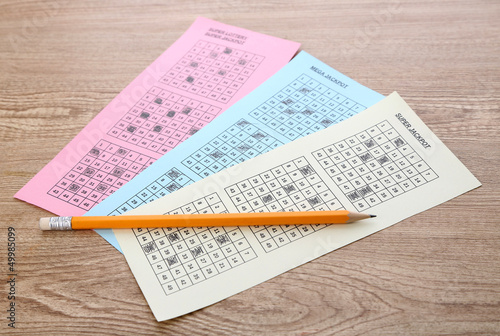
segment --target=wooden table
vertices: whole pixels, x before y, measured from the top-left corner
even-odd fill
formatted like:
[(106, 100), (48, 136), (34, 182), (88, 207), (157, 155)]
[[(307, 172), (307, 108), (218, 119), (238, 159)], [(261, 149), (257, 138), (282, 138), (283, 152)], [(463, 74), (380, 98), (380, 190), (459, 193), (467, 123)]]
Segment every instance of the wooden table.
[[(499, 199), (500, 143), (498, 134), (500, 115), (500, 3), (496, 1), (318, 1), (144, 1), (9, 1), (0, 4), (0, 131), (2, 158), (0, 162), (1, 254), (2, 289), (0, 293), (0, 333), (14, 335), (310, 335), (438, 335), (443, 334), (500, 335), (500, 244)], [(159, 324), (155, 320), (123, 256), (94, 232), (40, 233), (36, 220), (51, 213), (13, 198), (14, 194), (65, 146), (105, 105), (188, 28), (197, 15), (303, 43), (301, 48), (363, 84), (385, 95), (397, 90), (430, 127), (482, 183), (482, 187), (279, 276), (205, 309)], [(15, 228), (16, 257), (15, 272), (16, 329), (8, 327), (9, 292), (7, 255), (8, 227)]]

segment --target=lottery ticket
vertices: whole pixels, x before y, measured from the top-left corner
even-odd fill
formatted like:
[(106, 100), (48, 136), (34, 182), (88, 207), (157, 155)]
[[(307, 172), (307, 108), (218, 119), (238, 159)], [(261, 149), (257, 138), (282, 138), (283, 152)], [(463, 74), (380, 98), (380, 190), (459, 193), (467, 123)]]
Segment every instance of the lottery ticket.
[(378, 217), (347, 224), (335, 224), (260, 226), (222, 227), (123, 229), (114, 231), (126, 258), (155, 316), (159, 321), (172, 318), (212, 304), (329, 252), (360, 239), (477, 187), (481, 184), (418, 117), (396, 92), (372, 107), (343, 122), (297, 140), (235, 166), (226, 169), (168, 195), (129, 211), (126, 215), (217, 213), (334, 210), (342, 209), (373, 214)]
[(124, 185), (159, 158), (200, 130), (237, 101), (257, 87), (289, 61), (300, 47), (298, 43), (254, 32), (203, 18), (198, 18), (178, 40), (136, 78), (108, 105), (46, 166), (14, 196), (19, 199), (32, 203), (59, 215), (82, 215)]

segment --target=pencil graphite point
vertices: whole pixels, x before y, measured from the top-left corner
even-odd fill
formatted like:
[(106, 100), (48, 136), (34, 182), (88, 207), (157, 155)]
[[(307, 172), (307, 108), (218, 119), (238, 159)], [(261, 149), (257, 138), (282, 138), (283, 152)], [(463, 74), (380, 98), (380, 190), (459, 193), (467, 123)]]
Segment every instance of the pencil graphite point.
[(349, 217), (349, 221), (348, 219), (347, 223), (351, 223), (356, 221), (371, 218), (376, 217), (376, 215), (372, 215), (370, 214), (350, 212), (348, 215)]

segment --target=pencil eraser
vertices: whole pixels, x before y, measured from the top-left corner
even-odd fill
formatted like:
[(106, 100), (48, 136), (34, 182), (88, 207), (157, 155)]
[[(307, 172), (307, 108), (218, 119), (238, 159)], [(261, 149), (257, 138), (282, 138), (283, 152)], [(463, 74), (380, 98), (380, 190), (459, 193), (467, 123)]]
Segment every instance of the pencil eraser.
[(45, 217), (47, 218), (40, 218), (39, 222), (39, 226), (40, 230), (51, 230), (50, 221), (50, 217)]

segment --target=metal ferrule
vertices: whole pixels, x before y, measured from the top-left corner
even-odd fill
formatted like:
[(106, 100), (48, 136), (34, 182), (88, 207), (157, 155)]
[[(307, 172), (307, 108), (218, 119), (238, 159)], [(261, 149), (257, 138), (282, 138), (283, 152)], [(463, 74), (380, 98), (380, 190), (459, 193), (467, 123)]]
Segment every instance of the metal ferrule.
[(71, 221), (72, 217), (51, 217), (49, 222), (50, 228), (50, 230), (72, 230)]

